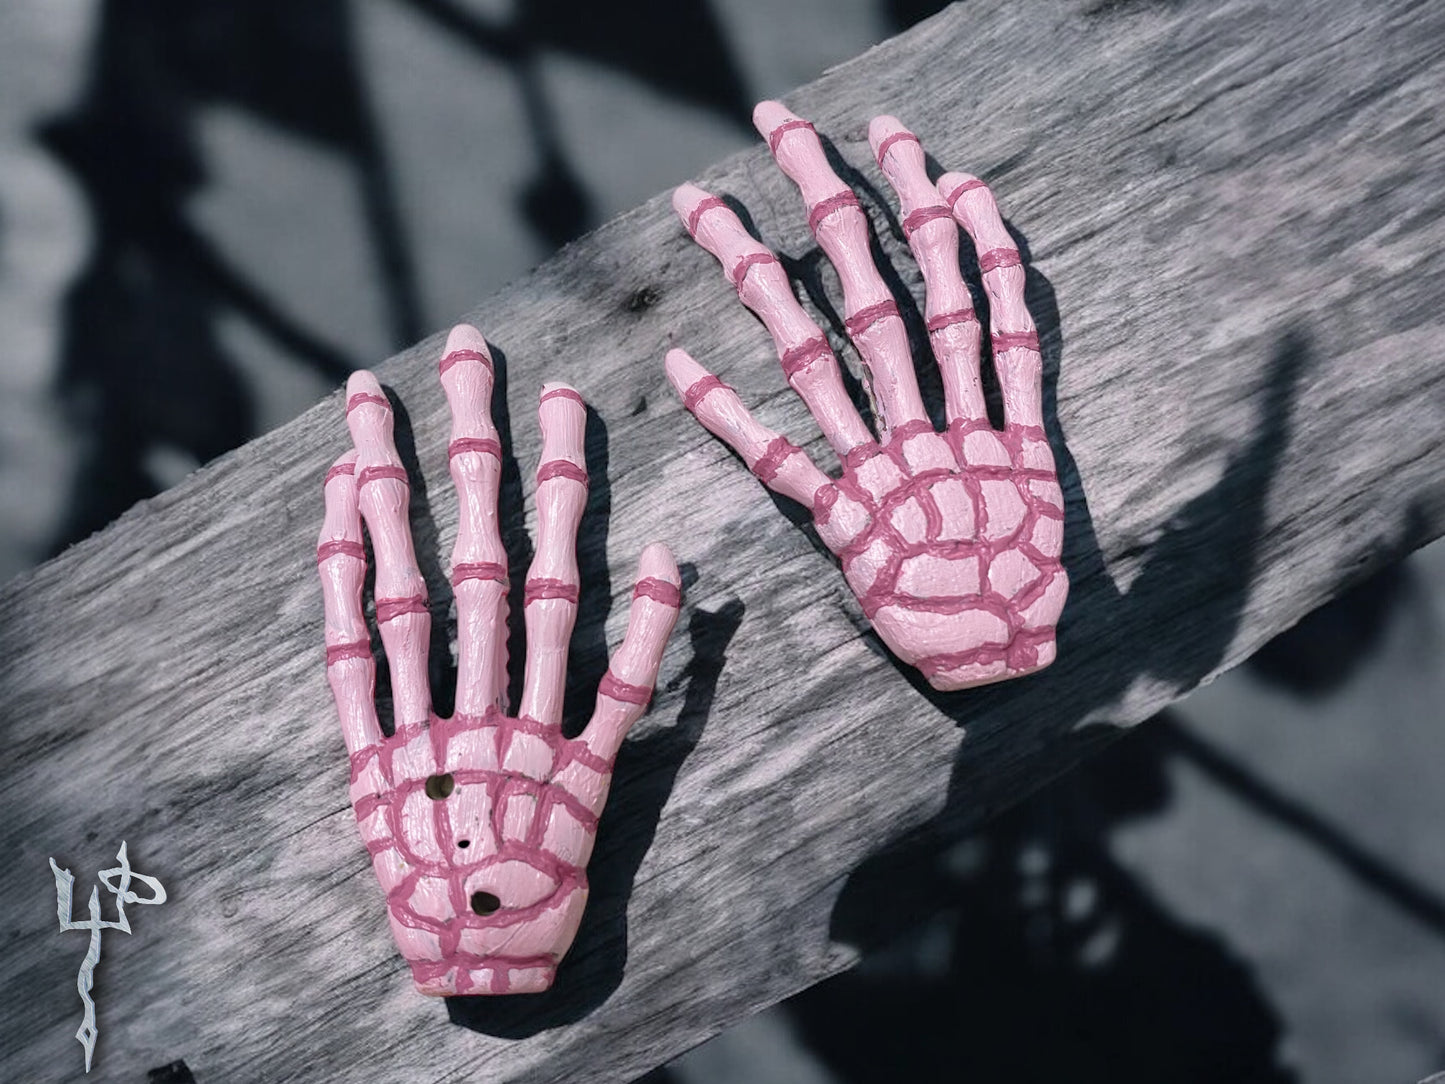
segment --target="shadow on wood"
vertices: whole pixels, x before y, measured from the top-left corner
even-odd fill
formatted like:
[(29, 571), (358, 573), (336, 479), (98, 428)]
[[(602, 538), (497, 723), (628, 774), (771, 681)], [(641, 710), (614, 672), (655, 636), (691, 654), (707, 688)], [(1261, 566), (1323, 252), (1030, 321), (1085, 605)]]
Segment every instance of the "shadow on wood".
[[(1217, 936), (1183, 922), (1115, 857), (1109, 844), (1112, 831), (1163, 811), (1173, 798), (1162, 731), (1150, 726), (1124, 739), (1056, 784), (967, 837), (915, 836), (910, 847), (895, 847), (860, 866), (839, 899), (834, 925), (887, 938), (869, 945), (862, 966), (799, 995), (786, 1005), (808, 1044), (844, 1083), (899, 1079), (1051, 1080), (1147, 1084), (1164, 1079), (1181, 1084), (1290, 1084), (1296, 1077), (1279, 1063), (1283, 1023), (1245, 961)], [(960, 1043), (960, 1020), (967, 1023), (968, 1041)]]

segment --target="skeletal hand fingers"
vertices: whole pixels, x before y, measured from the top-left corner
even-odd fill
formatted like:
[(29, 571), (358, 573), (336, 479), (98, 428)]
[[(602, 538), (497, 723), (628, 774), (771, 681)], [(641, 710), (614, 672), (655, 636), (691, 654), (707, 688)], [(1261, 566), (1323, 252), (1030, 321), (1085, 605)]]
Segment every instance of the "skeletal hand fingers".
[(746, 306), (763, 320), (774, 342), (784, 373), (840, 456), (872, 439), (845, 390), (837, 361), (824, 333), (799, 305), (780, 263), (770, 250), (750, 236), (736, 215), (719, 199), (688, 183), (674, 190), (673, 206), (692, 237), (718, 260)]
[(374, 704), (375, 665), (363, 611), (362, 586), (366, 570), (355, 476), (356, 451), (343, 455), (328, 472), (324, 484), (325, 516), (318, 543), (317, 558), (324, 602), (327, 675), (335, 699), (347, 749), (353, 757), (383, 740)]
[(576, 536), (587, 497), (588, 481), (584, 460), (585, 408), (580, 395), (566, 384), (548, 383), (542, 389), (539, 411), (543, 441), (542, 458), (537, 471), (536, 499), (539, 525), (536, 554), (528, 572), (525, 593), (525, 620), (527, 632), (527, 655), (520, 715), (548, 724), (560, 724), (568, 649), (576, 615), (580, 582), (576, 556)]
[(927, 328), (943, 381), (947, 422), (980, 420), (987, 416), (980, 376), (980, 324), (959, 268), (958, 232), (952, 214), (927, 176), (925, 156), (919, 139), (893, 116), (877, 116), (869, 126), (869, 138), (878, 164), (900, 200), (902, 228), (922, 271), (926, 287), (925, 311)]
[(753, 110), (754, 127), (767, 139), (775, 161), (799, 188), (808, 210), (810, 229), (836, 269), (844, 291), (845, 324), (870, 373), (872, 389), (882, 413), (881, 424), (885, 431), (926, 419), (898, 306), (875, 266), (870, 249), (867, 219), (855, 194), (833, 171), (813, 127), (776, 101), (764, 101)]
[(347, 420), (358, 454), (356, 473), (360, 509), (369, 532), (376, 561), (376, 615), (391, 672), (396, 726), (424, 723), (431, 713), (426, 660), (430, 635), (430, 619), (425, 582), (417, 566), (408, 520), (409, 481), (393, 442), (393, 413), (374, 375), (362, 369), (352, 374), (348, 382)]
[(459, 498), (459, 529), (453, 550), (451, 578), (457, 607), (458, 639), (457, 711), (464, 715), (480, 715), (492, 706), (501, 709), (506, 681), (507, 558), (500, 536), (498, 502), (502, 451), (491, 415), (491, 398), (495, 383), (493, 362), (482, 334), (470, 325), (457, 325), (450, 333), (439, 364), (440, 378), (447, 396), (453, 422), (449, 447), (450, 470)]
[(963, 173), (947, 173), (938, 180), (938, 189), (959, 223), (973, 240), (990, 305), (990, 324), (995, 368), (998, 374), (1008, 425), (1042, 426), (1041, 378), (1042, 364), (1036, 327), (1025, 303), (1026, 275), (1018, 249), (1004, 225), (991, 191), (983, 181)]
[(644, 714), (656, 683), (664, 648), (677, 619), (681, 598), (681, 582), (676, 563), (667, 545), (653, 542), (641, 554), (627, 631), (601, 682), (593, 717), (581, 737), (591, 753), (611, 764), (629, 728)]
[(680, 349), (673, 349), (665, 357), (665, 367), (669, 380), (690, 412), (711, 432), (741, 456), (751, 471), (772, 490), (799, 502), (812, 511), (819, 490), (832, 484), (806, 454), (782, 436), (757, 422), (733, 390)]

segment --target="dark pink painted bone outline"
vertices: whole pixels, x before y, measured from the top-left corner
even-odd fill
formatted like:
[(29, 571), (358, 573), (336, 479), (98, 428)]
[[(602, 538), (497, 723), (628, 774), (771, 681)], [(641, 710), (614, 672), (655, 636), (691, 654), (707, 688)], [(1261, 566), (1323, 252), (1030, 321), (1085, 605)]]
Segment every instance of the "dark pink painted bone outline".
[[(575, 538), (588, 483), (582, 453), (584, 405), (578, 393), (564, 385), (546, 385), (539, 401), (544, 450), (537, 476), (540, 539), (524, 592), (529, 654), (518, 715), (505, 715), (507, 568), (495, 517), (501, 451), (490, 416), (493, 364), (480, 333), (465, 325), (453, 329), (439, 367), (454, 421), (448, 455), (463, 514), (452, 558), (459, 631), (457, 713), (442, 720), (431, 709), (425, 669), (431, 614), (407, 527), (408, 481), (393, 444), (391, 408), (370, 372), (352, 375), (346, 414), (356, 446), (325, 474), (326, 517), (317, 550), (326, 614), (327, 668), (350, 757), (351, 796), (363, 839), (384, 889), (393, 932), (420, 992), (434, 995), (526, 992), (547, 989), (575, 934), (587, 896), (586, 866), (618, 749), (628, 728), (645, 711), (681, 600), (677, 567), (666, 547), (655, 543), (643, 551), (626, 635), (600, 684), (594, 717), (578, 739), (564, 739), (560, 728), (567, 645), (575, 618), (578, 587)], [(360, 532), (364, 516), (377, 559), (376, 614), (391, 669), (396, 714), (394, 735), (383, 737), (373, 701), (375, 670), (361, 599), (366, 557)]]
[[(1047, 666), (1056, 653), (1055, 628), (1069, 585), (1061, 563), (1063, 500), (1043, 425), (1038, 334), (1025, 305), (1023, 263), (985, 182), (957, 173), (929, 183), (920, 140), (891, 116), (876, 117), (869, 129), (876, 160), (901, 200), (903, 231), (925, 275), (926, 324), (943, 378), (947, 429), (936, 434), (922, 404), (898, 307), (871, 261), (866, 218), (857, 198), (829, 167), (813, 126), (774, 101), (758, 105), (753, 118), (779, 165), (800, 186), (811, 230), (836, 267), (843, 287), (845, 326), (866, 365), (881, 432), (876, 441), (848, 400), (829, 340), (799, 306), (775, 255), (752, 238), (723, 201), (689, 184), (677, 189), (673, 203), (688, 232), (719, 260), (743, 302), (761, 318), (772, 335), (785, 376), (807, 405), (843, 463), (842, 477), (831, 481), (787, 438), (758, 425), (730, 387), (680, 350), (669, 351), (665, 367), (687, 410), (736, 451), (765, 485), (810, 507), (819, 534), (836, 554), (865, 614), (891, 649), (941, 690), (958, 689), (1019, 676)], [(988, 421), (979, 374), (981, 327), (958, 267), (957, 220), (974, 243), (990, 304), (993, 353), (1004, 399), (1006, 428), (996, 432)]]

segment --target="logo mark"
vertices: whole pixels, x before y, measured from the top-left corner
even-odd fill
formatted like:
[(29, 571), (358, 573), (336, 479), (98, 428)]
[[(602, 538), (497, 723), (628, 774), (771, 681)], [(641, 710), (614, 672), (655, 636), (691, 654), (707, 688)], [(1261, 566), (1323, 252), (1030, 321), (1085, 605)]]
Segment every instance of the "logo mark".
[[(90, 1071), (98, 1032), (94, 1002), (90, 995), (95, 968), (100, 959), (102, 930), (113, 929), (130, 934), (131, 928), (125, 910), (126, 904), (149, 905), (165, 903), (167, 896), (159, 880), (133, 871), (129, 864), (126, 844), (123, 840), (117, 854), (118, 866), (97, 873), (101, 883), (115, 897), (117, 919), (102, 920), (98, 886), (92, 888), (88, 905), (88, 920), (71, 921), (74, 877), (68, 869), (61, 869), (53, 858), (49, 859), (56, 885), (58, 917), (62, 931), (79, 930), (91, 932), (90, 945), (77, 976), (77, 988), (84, 1006), (83, 1020), (75, 1036), (84, 1047), (86, 1072)], [(151, 890), (150, 898), (143, 898), (131, 890), (132, 881), (144, 882)]]

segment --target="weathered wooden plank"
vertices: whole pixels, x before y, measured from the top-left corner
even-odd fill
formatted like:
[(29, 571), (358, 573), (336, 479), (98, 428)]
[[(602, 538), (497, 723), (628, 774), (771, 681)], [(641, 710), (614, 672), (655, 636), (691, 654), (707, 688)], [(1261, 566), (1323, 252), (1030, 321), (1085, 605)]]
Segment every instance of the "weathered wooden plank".
[[(1054, 669), (1019, 683), (949, 696), (932, 695), (876, 651), (832, 562), (774, 508), (748, 474), (689, 419), (664, 383), (660, 355), (674, 342), (719, 368), (770, 424), (799, 438), (816, 436), (757, 328), (658, 198), (593, 235), (470, 314), (504, 355), (511, 416), (500, 419), (526, 475), (536, 462), (535, 390), (545, 376), (573, 381), (597, 409), (588, 443), (596, 492), (583, 529), (584, 597), (574, 668), (582, 705), (622, 627), (628, 570), (644, 542), (663, 537), (695, 572), (652, 713), (624, 753), (593, 863), (594, 896), (581, 936), (552, 993), (526, 1000), (437, 1003), (412, 994), (346, 805), (344, 757), (321, 667), (320, 597), (311, 563), (324, 469), (343, 442), (339, 397), (228, 456), (2, 592), (0, 699), (8, 714), (3, 841), (13, 874), (0, 884), (7, 937), (0, 978), (5, 1079), (60, 1080), (79, 1066), (74, 978), (84, 939), (56, 932), (49, 854), (87, 880), (128, 839), (135, 867), (166, 882), (172, 901), (137, 913), (133, 936), (108, 936), (97, 984), (101, 1021), (96, 1078), (127, 1080), (181, 1057), (200, 1080), (624, 1080), (848, 963), (851, 953), (828, 936), (833, 897), (851, 868), (904, 831), (931, 819), (970, 825), (1065, 768), (1112, 728), (1138, 721), (1232, 663), (1335, 592), (1445, 529), (1445, 176), (1445, 10), (1407, 0), (1340, 0), (1288, 10), (1256, 0), (1167, 3), (977, 3), (955, 8), (798, 91), (789, 102), (830, 134), (863, 193), (898, 288), (918, 297), (918, 281), (870, 163), (863, 126), (879, 110), (900, 114), (941, 163), (987, 176), (1027, 246), (1069, 505), (1067, 560), (1075, 585)], [(439, 556), (451, 541), (456, 503), (444, 471), (445, 416), (432, 339), (379, 368), (408, 409), (415, 451), (414, 521), (434, 598), (446, 598)], [(794, 193), (760, 149), (722, 163), (699, 181), (738, 198), (815, 294), (833, 281), (817, 264)], [(513, 570), (525, 568), (525, 541), (513, 519)]]

